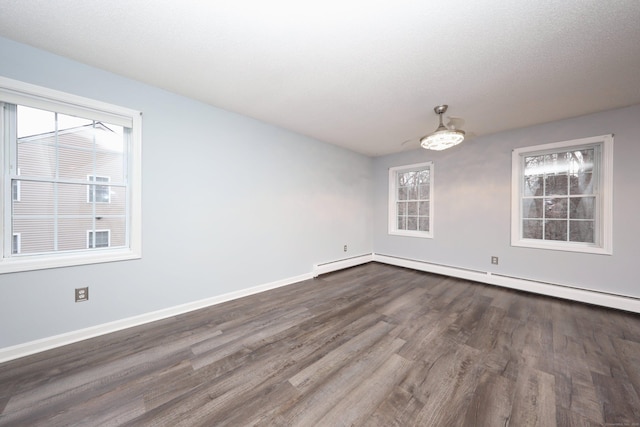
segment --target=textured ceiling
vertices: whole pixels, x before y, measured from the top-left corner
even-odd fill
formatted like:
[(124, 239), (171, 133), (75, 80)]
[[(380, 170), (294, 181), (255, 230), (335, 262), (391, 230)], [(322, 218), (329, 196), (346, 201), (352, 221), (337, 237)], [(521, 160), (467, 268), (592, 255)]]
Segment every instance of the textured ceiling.
[(451, 0), (445, 1), (329, 0), (313, 2), (280, 0), (180, 0), (0, 0), (0, 35), (184, 95), (369, 155), (380, 155), (418, 147), (417, 138), (438, 127), (433, 107), (444, 102), (450, 105), (447, 115), (464, 118), (463, 130), (479, 135), (640, 103), (640, 0)]

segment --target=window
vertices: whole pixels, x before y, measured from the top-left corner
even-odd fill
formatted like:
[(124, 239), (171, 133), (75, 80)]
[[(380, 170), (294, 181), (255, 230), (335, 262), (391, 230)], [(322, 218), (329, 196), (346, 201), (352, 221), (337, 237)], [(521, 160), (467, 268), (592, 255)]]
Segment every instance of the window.
[(20, 252), (21, 244), (20, 233), (16, 233), (12, 235), (12, 245), (11, 250), (12, 254), (19, 254)]
[[(0, 77), (0, 116), (3, 201), (2, 222), (6, 224), (1, 246), (0, 273), (139, 258), (141, 237), (141, 181), (141, 118), (139, 112), (31, 85)], [(109, 251), (95, 251), (94, 248), (109, 248)]]
[[(17, 179), (15, 179), (11, 181), (11, 187), (12, 201), (17, 202), (21, 201), (20, 200), (20, 181)], [(19, 176), (20, 174), (20, 169), (17, 169), (17, 171), (16, 175)]]
[(100, 230), (92, 231), (88, 230), (87, 233), (87, 248), (101, 248), (110, 247), (110, 230)]
[(613, 139), (612, 135), (601, 136), (517, 149), (513, 151), (512, 166), (512, 245), (570, 251), (612, 254), (612, 185)]
[(389, 173), (389, 234), (429, 238), (433, 236), (432, 222), (433, 218), (433, 162), (390, 168)]
[[(89, 185), (87, 189), (87, 203), (110, 203), (110, 190), (109, 186), (105, 185), (99, 185)], [(87, 180), (91, 182), (109, 182), (111, 178), (107, 177), (87, 175)]]

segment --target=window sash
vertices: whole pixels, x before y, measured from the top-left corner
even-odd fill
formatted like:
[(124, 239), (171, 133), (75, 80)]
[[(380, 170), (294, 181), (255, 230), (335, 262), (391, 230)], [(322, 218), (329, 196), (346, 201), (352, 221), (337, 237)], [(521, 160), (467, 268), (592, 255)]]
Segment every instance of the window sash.
[(612, 214), (612, 155), (613, 135), (599, 136), (517, 149), (512, 152), (512, 204), (511, 245), (516, 246), (593, 253), (610, 254), (612, 250), (611, 222)]
[[(136, 111), (0, 77), (0, 136), (2, 143), (0, 154), (3, 173), (3, 206), (0, 219), (5, 225), (0, 250), (0, 274), (21, 271), (141, 258), (141, 160), (141, 114)], [(124, 244), (109, 242), (111, 248), (101, 251), (89, 251), (81, 245), (78, 250), (50, 251), (27, 253), (23, 250), (18, 254), (12, 253), (14, 245), (13, 218), (20, 218), (13, 215), (16, 189), (20, 190), (20, 204), (22, 211), (28, 213), (27, 183), (50, 182), (54, 185), (71, 184), (83, 184), (88, 190), (89, 186), (86, 177), (54, 176), (48, 177), (36, 176), (26, 173), (20, 174), (16, 167), (17, 140), (16, 109), (13, 105), (21, 105), (126, 127), (124, 147), (122, 169), (123, 173), (122, 182), (109, 179), (109, 186), (95, 185), (99, 188), (92, 197), (97, 199), (93, 206), (106, 204), (100, 202), (100, 191), (107, 195), (112, 205), (114, 192), (118, 193), (119, 201), (115, 209), (121, 209), (114, 213), (95, 210), (88, 215), (91, 220), (89, 229), (95, 230), (97, 225), (105, 225), (109, 223), (124, 224), (123, 233)], [(56, 217), (67, 222), (87, 218), (80, 215), (61, 214)], [(23, 249), (29, 237), (22, 233), (20, 240)], [(98, 147), (93, 152), (105, 152)], [(95, 223), (104, 219), (100, 224)]]
[(394, 235), (428, 238), (433, 237), (433, 174), (434, 170), (432, 161), (416, 164), (389, 168), (389, 214), (388, 233)]

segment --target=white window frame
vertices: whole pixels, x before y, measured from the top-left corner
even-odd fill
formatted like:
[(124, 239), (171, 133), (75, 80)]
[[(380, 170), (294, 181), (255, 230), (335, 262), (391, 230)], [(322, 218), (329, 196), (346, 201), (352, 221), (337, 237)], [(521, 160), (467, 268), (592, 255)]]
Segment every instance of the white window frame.
[[(111, 230), (107, 229), (97, 229), (95, 230), (87, 230), (87, 246), (86, 244), (87, 249), (98, 249), (111, 247)], [(98, 247), (95, 246), (96, 237), (96, 233), (104, 233), (107, 232), (107, 246), (105, 247), (102, 246)], [(92, 245), (93, 242), (93, 247)]]
[[(608, 255), (612, 254), (613, 185), (613, 134), (605, 135), (558, 142), (514, 149), (512, 153), (512, 201), (511, 246)], [(596, 199), (594, 231), (594, 243), (589, 243), (532, 239), (523, 238), (522, 221), (522, 209), (524, 174), (524, 157), (529, 156), (563, 152), (569, 150), (576, 150), (595, 146), (599, 147), (599, 160), (594, 167), (598, 176), (594, 177), (596, 188), (594, 195)]]
[[(433, 238), (434, 210), (434, 165), (432, 161), (389, 168), (389, 188), (388, 211), (388, 234), (401, 236), (425, 238)], [(398, 229), (397, 222), (398, 218), (397, 211), (397, 177), (399, 173), (422, 170), (429, 169), (429, 231), (407, 230)]]
[[(0, 163), (4, 172), (0, 176), (0, 198), (4, 206), (0, 210), (0, 222), (4, 231), (0, 248), (0, 274), (14, 272), (137, 259), (141, 258), (142, 225), (141, 220), (141, 190), (142, 116), (138, 111), (34, 85), (6, 78), (0, 76)], [(11, 179), (15, 179), (18, 175), (10, 150), (10, 129), (3, 103), (27, 106), (123, 126), (130, 129), (126, 176), (127, 180), (127, 195), (128, 199), (126, 241), (124, 246), (101, 251), (87, 250), (38, 254), (11, 254), (12, 237), (11, 226)]]
[[(109, 184), (110, 180), (110, 176), (91, 175), (87, 175), (87, 179), (91, 184), (87, 186), (87, 203), (107, 204), (111, 203), (111, 198)], [(107, 194), (108, 200), (104, 202), (102, 201), (96, 201), (95, 198), (97, 187), (107, 187)], [(97, 179), (106, 179), (106, 181), (97, 181)], [(93, 200), (91, 199), (93, 195)]]

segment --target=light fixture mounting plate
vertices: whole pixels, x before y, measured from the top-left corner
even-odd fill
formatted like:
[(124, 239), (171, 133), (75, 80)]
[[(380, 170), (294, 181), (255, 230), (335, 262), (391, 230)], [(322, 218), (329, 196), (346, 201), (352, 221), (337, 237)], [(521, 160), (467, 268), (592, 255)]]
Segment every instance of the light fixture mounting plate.
[(435, 113), (439, 115), (443, 114), (447, 111), (448, 107), (448, 105), (441, 105), (434, 107), (434, 109)]

